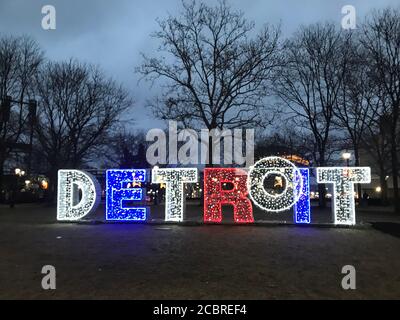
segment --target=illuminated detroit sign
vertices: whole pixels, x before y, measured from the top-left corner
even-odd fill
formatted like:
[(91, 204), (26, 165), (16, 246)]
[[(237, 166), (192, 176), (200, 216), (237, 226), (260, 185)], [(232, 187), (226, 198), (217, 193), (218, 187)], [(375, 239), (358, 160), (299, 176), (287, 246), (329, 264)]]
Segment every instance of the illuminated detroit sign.
[[(280, 157), (266, 157), (255, 163), (248, 171), (238, 168), (204, 168), (204, 208), (203, 217), (205, 223), (222, 223), (222, 207), (226, 205), (232, 206), (234, 210), (234, 223), (254, 223), (253, 210), (253, 204), (264, 211), (277, 213), (293, 209), (293, 221), (298, 224), (308, 224), (312, 222), (310, 203), (309, 168), (297, 168), (292, 162)], [(166, 189), (165, 206), (165, 222), (183, 222), (185, 214), (185, 199), (184, 188), (185, 184), (198, 183), (198, 168), (154, 168), (151, 173), (151, 181), (148, 177), (146, 169), (114, 169), (106, 171), (106, 204), (106, 221), (119, 221), (146, 222), (150, 208), (143, 205), (145, 190), (142, 186), (150, 182), (156, 184), (164, 184)], [(60, 170), (58, 176), (58, 194), (57, 217), (58, 221), (75, 221), (79, 220), (96, 210), (100, 196), (100, 188), (96, 179), (88, 173), (78, 170)], [(355, 225), (354, 183), (371, 183), (371, 172), (369, 167), (317, 167), (317, 183), (333, 184), (332, 210), (335, 224), (342, 225)], [(265, 187), (265, 181), (272, 176), (279, 176), (281, 183), (279, 192), (273, 192)]]

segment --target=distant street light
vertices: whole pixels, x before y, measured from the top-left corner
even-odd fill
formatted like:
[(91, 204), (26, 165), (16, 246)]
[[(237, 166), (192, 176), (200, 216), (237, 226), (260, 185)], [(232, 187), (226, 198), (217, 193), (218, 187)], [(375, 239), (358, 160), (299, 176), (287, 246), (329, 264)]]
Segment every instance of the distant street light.
[(42, 180), (41, 182), (41, 186), (43, 190), (47, 190), (48, 188), (48, 181), (46, 180)]
[(342, 157), (345, 161), (346, 159), (346, 163), (348, 167), (349, 165), (349, 161), (351, 157), (351, 153), (349, 152), (344, 152), (342, 153)]
[(15, 174), (15, 182), (13, 186), (12, 187), (10, 194), (10, 208), (14, 208), (15, 204), (17, 190), (18, 190), (21, 177), (24, 176), (25, 176), (26, 172), (25, 171), (20, 169), (21, 168), (17, 168), (14, 170)]
[(24, 176), (26, 173), (25, 171), (20, 169), (21, 168), (16, 168), (15, 171), (15, 175), (19, 176), (20, 177)]

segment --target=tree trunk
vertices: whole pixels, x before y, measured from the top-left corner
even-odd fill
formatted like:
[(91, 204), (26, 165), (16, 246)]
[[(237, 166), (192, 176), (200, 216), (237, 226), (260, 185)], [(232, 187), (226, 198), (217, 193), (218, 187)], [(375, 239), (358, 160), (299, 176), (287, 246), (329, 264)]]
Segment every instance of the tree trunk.
[(2, 156), (0, 159), (0, 196), (2, 199), (2, 195), (1, 191), (3, 190), (3, 184), (4, 168), (4, 164), (5, 160)]
[(326, 192), (326, 188), (325, 184), (318, 184), (319, 202), (319, 207), (321, 208), (325, 208), (326, 206), (326, 197), (325, 199)]
[(58, 174), (58, 170), (57, 168), (53, 168), (48, 172), (49, 182), (49, 187), (47, 191), (47, 195), (46, 199), (48, 203), (52, 204), (56, 203), (57, 199), (56, 200), (57, 189), (57, 185), (58, 181), (57, 180)]
[(394, 207), (395, 213), (400, 213), (400, 202), (399, 195), (398, 174), (398, 163), (397, 150), (396, 145), (394, 140), (392, 143), (391, 149), (392, 171), (393, 187), (393, 191)]
[[(359, 153), (358, 148), (357, 146), (354, 146), (355, 160), (355, 167), (359, 167), (360, 165)], [(357, 190), (358, 202), (361, 203), (362, 195), (362, 188), (360, 183), (358, 183), (357, 186)]]
[(386, 177), (386, 173), (381, 167), (380, 173), (380, 177), (381, 195), (381, 200), (383, 205), (386, 205), (387, 203), (387, 196), (388, 190)]
[(209, 130), (208, 145), (208, 165), (207, 163), (206, 167), (214, 167), (213, 157), (214, 153), (213, 151), (214, 149), (214, 144), (213, 137), (210, 133), (218, 127), (214, 124), (210, 124), (212, 125), (207, 129)]
[[(318, 189), (319, 199), (318, 197), (319, 207), (321, 208), (325, 208), (326, 206), (326, 186), (323, 182), (322, 184), (318, 184)], [(325, 148), (321, 147), (323, 148), (319, 149), (319, 161), (317, 162), (318, 166), (323, 167), (325, 164)]]
[(208, 162), (207, 167), (213, 167), (213, 140), (211, 136), (209, 136), (208, 149)]

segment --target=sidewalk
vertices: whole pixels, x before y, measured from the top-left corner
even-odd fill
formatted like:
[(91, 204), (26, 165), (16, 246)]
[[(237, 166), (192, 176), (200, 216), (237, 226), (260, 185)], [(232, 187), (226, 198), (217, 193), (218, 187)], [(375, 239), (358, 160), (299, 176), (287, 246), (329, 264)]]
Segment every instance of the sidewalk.
[[(400, 223), (400, 214), (395, 214), (392, 207), (378, 207), (356, 207), (356, 219), (357, 225), (362, 225), (377, 222), (389, 222)], [(23, 211), (32, 211), (46, 221), (52, 222), (56, 222), (56, 207), (45, 204), (17, 204), (14, 209), (10, 209), (9, 206), (0, 204), (0, 214), (10, 214)], [(257, 207), (253, 205), (253, 212), (255, 223), (271, 223), (294, 224), (293, 219), (293, 210), (276, 213), (266, 212), (261, 210)], [(200, 201), (187, 201), (184, 222), (193, 223), (203, 223), (203, 206), (200, 205)], [(321, 209), (314, 205), (311, 209), (312, 224), (333, 224), (331, 208)], [(163, 223), (165, 215), (165, 205), (149, 205), (148, 223)], [(97, 209), (95, 213), (90, 214), (83, 219), (83, 221), (90, 222), (107, 222), (105, 218), (105, 204), (103, 200)], [(229, 206), (223, 207), (223, 219), (222, 223), (229, 224), (233, 224), (233, 209)], [(45, 212), (41, 212), (43, 209)]]
[[(371, 227), (359, 228), (328, 228), (288, 226), (277, 226), (273, 224), (240, 226), (228, 225), (215, 226), (99, 223), (57, 223), (54, 207), (18, 205), (13, 211), (0, 206), (0, 299), (22, 298), (27, 299), (327, 299), (400, 299), (400, 237)], [(57, 273), (57, 289), (53, 291), (41, 290), (41, 268), (47, 264), (55, 266)], [(353, 265), (357, 272), (357, 289), (345, 291), (341, 287), (343, 265)], [(201, 208), (189, 205), (188, 216), (201, 220)], [(361, 220), (383, 220), (381, 214), (376, 212), (364, 219), (364, 213), (359, 214)], [(152, 217), (163, 218), (162, 206), (153, 209)], [(97, 214), (100, 218), (104, 217), (103, 209), (99, 208)], [(326, 216), (329, 212), (315, 212), (316, 216)]]

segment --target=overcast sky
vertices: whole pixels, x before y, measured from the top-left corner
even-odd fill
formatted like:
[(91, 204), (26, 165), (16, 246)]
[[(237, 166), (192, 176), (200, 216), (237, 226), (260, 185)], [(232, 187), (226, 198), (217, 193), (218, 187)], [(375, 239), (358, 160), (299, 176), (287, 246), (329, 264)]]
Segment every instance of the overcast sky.
[[(148, 35), (157, 29), (156, 17), (165, 18), (169, 13), (174, 14), (181, 10), (181, 0), (45, 0), (0, 0), (0, 33), (17, 35), (28, 34), (35, 38), (45, 51), (48, 58), (54, 60), (61, 60), (73, 57), (83, 61), (98, 64), (109, 75), (121, 83), (130, 91), (136, 102), (136, 111), (137, 121), (135, 128), (150, 128), (160, 126), (153, 118), (150, 111), (144, 108), (145, 101), (157, 92), (157, 88), (150, 89), (146, 82), (137, 83), (138, 77), (134, 72), (134, 68), (141, 63), (140, 52), (153, 53), (158, 44)], [(290, 35), (299, 25), (328, 20), (341, 24), (341, 7), (348, 4), (355, 6), (357, 13), (357, 22), (361, 22), (366, 13), (372, 9), (400, 5), (400, 0), (323, 0), (228, 0), (232, 7), (243, 11), (247, 19), (255, 21), (258, 27), (266, 22), (275, 24), (281, 22), (284, 36)], [(49, 4), (55, 6), (57, 15), (57, 29), (49, 31), (41, 28), (41, 7)], [(212, 5), (217, 1), (204, 1)]]

